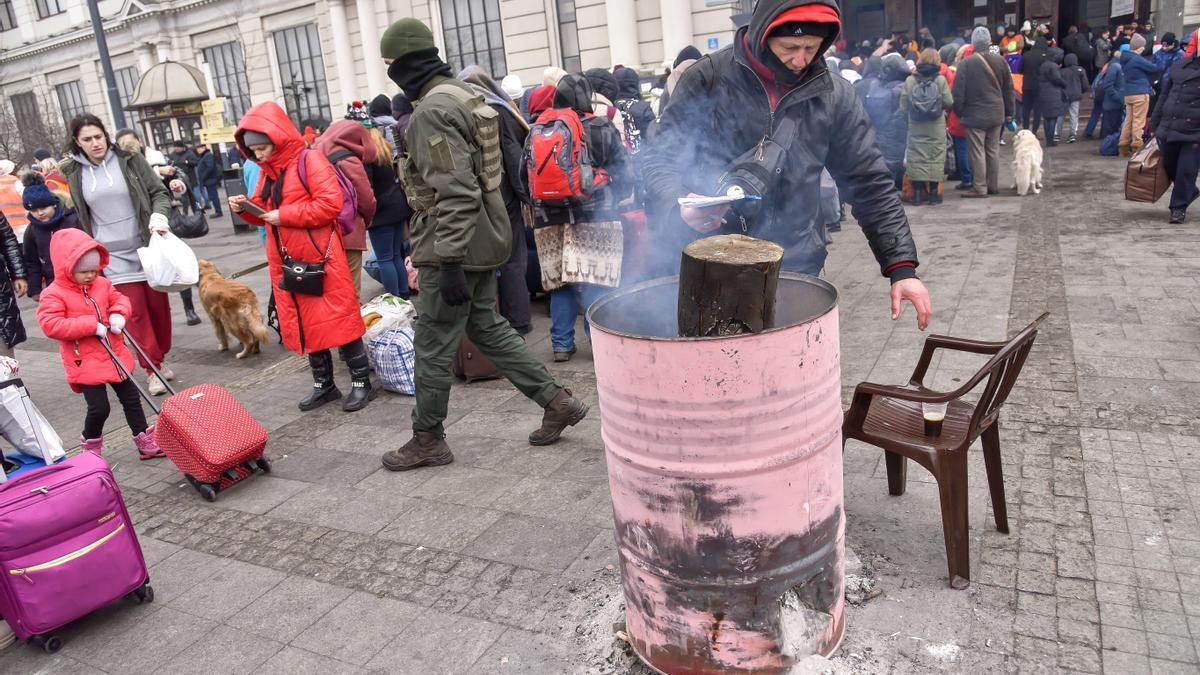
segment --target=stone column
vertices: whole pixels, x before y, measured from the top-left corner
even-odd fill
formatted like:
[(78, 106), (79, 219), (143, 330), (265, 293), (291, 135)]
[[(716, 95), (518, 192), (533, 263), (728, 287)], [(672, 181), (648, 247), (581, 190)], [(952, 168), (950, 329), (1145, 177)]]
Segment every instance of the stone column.
[(663, 37), (663, 53), (664, 61), (670, 62), (674, 60), (679, 51), (685, 47), (693, 44), (694, 34), (691, 7), (689, 0), (660, 0), (661, 21)]
[(618, 64), (634, 67), (641, 65), (637, 35), (637, 21), (634, 0), (605, 0), (605, 9), (611, 62), (607, 67)]
[(1155, 32), (1161, 37), (1166, 32), (1173, 32), (1182, 43), (1183, 35), (1185, 4), (1184, 0), (1160, 0), (1158, 13), (1155, 23)]
[(382, 0), (356, 0), (362, 47), (362, 51), (369, 92), (364, 96), (368, 101), (375, 96), (384, 93), (387, 81), (386, 74), (386, 67), (381, 59), (379, 47), (380, 37), (376, 18), (380, 15)]
[(353, 99), (353, 94), (355, 90), (355, 82), (354, 63), (345, 8), (341, 0), (330, 0), (329, 5), (330, 21), (334, 47), (334, 56), (338, 81), (337, 85), (338, 99), (331, 99), (331, 104), (333, 111), (333, 119), (340, 119), (344, 112), (343, 106)]
[(137, 46), (134, 50), (137, 60), (139, 75), (144, 74), (158, 62), (156, 58), (154, 48), (148, 44)]

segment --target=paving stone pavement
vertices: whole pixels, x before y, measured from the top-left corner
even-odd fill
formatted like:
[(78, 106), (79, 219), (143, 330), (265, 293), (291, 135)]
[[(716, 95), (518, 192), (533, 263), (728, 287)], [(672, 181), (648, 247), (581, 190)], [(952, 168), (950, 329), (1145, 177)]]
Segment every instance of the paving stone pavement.
[[(1048, 150), (1048, 188), (1040, 197), (1006, 197), (909, 209), (937, 314), (931, 332), (994, 340), (1018, 330), (1044, 310), (1052, 313), (1000, 418), (1010, 535), (995, 531), (978, 446), (970, 451), (971, 589), (948, 588), (936, 490), (928, 474), (914, 467), (905, 496), (888, 497), (881, 452), (850, 442), (845, 455), (847, 538), (882, 594), (847, 609), (848, 633), (829, 666), (843, 672), (1196, 672), (1200, 617), (1200, 524), (1196, 510), (1200, 469), (1200, 310), (1195, 299), (1200, 273), (1196, 224), (1166, 226), (1165, 208), (1120, 202), (1122, 163), (1096, 157), (1094, 142)], [(119, 602), (63, 630), (66, 646), (52, 657), (20, 645), (0, 653), (0, 672), (574, 673), (645, 672), (613, 636), (612, 624), (622, 618), (604, 455), (595, 413), (551, 448), (531, 448), (523, 439), (541, 412), (503, 381), (454, 386), (447, 428), (457, 461), (449, 466), (394, 475), (379, 468), (379, 454), (406, 439), (412, 399), (387, 393), (358, 414), (345, 414), (335, 405), (302, 415), (294, 404), (310, 382), (304, 363), (273, 346), (247, 362), (217, 352), (207, 324), (185, 329), (180, 312), (171, 364), (182, 382), (224, 382), (271, 431), (273, 470), (205, 504), (165, 462), (138, 462), (115, 414), (106, 449), (137, 525), (158, 597), (150, 606)], [(909, 308), (898, 323), (888, 317), (887, 286), (850, 220), (835, 237), (825, 274), (839, 289), (844, 400), (858, 381), (906, 382), (923, 343)], [(83, 403), (65, 389), (53, 344), (35, 339), (17, 349), (35, 398), (67, 439), (76, 434)], [(213, 234), (197, 249), (234, 270), (261, 258), (261, 248), (250, 235)], [(578, 357), (551, 370), (585, 400), (596, 402), (589, 347), (583, 338)], [(951, 389), (970, 377), (981, 361), (947, 353), (934, 362), (933, 385)], [(545, 303), (538, 305), (531, 347), (550, 361)], [(265, 298), (265, 273), (245, 278)]]

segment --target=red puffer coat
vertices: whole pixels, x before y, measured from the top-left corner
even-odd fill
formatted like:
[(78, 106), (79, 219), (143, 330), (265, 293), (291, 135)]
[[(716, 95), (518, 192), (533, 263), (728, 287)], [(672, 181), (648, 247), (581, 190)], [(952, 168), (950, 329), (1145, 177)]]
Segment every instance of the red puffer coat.
[(337, 153), (349, 152), (353, 155), (337, 160), (337, 167), (355, 188), (358, 211), (354, 230), (345, 236), (344, 245), (349, 250), (366, 250), (366, 230), (370, 225), (377, 208), (376, 198), (363, 164), (375, 163), (377, 155), (376, 148), (367, 131), (360, 123), (350, 120), (340, 120), (331, 124), (314, 143), (313, 148), (328, 157), (338, 157)]
[[(104, 276), (98, 275), (85, 287), (75, 282), (72, 271), (79, 258), (92, 249), (100, 250), (101, 270), (109, 264), (109, 254), (105, 248), (81, 229), (65, 229), (54, 233), (49, 244), (55, 275), (54, 281), (42, 292), (37, 310), (38, 322), (47, 337), (58, 340), (68, 383), (73, 391), (81, 392), (80, 385), (93, 385), (119, 382), (125, 379), (119, 372), (95, 333), (98, 321), (108, 326), (111, 314), (120, 314), (128, 319), (132, 310), (131, 302)], [(122, 340), (113, 339), (110, 344), (129, 372), (133, 371), (135, 361)]]
[[(250, 199), (266, 211), (279, 210), (280, 227), (273, 227), (248, 212), (242, 214), (249, 223), (267, 226), (266, 250), (283, 340), (286, 348), (301, 354), (308, 354), (353, 342), (365, 334), (357, 297), (350, 274), (340, 232), (334, 221), (342, 206), (342, 196), (331, 165), (320, 152), (310, 151), (305, 158), (307, 191), (298, 174), (298, 160), (305, 145), (303, 139), (284, 111), (272, 101), (253, 106), (242, 118), (235, 136), (239, 147), (246, 156), (254, 156), (243, 140), (244, 131), (251, 130), (266, 134), (275, 146), (273, 152), (260, 166), (260, 179)], [(310, 263), (319, 262), (329, 250), (323, 294), (319, 296), (285, 292), (277, 287), (281, 278), (281, 261), (275, 238), (276, 234), (291, 258)]]

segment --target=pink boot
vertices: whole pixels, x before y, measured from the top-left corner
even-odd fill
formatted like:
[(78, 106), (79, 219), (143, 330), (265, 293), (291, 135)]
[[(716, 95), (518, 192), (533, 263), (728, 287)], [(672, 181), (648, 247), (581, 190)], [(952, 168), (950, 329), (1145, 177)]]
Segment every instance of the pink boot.
[(98, 455), (102, 455), (102, 438), (86, 439), (81, 435), (80, 442), (82, 451), (92, 452)]
[(152, 426), (141, 433), (134, 436), (134, 442), (138, 449), (139, 455), (141, 460), (151, 459), (165, 456), (165, 454), (155, 441), (154, 436), (154, 427)]

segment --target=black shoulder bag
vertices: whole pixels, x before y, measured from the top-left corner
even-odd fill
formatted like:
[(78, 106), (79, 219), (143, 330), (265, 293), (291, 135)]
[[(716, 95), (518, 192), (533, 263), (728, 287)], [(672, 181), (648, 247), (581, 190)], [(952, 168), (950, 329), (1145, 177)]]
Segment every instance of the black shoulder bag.
[(737, 215), (744, 219), (755, 217), (762, 200), (766, 200), (782, 174), (787, 152), (796, 135), (796, 122), (791, 118), (783, 116), (775, 129), (762, 138), (757, 145), (734, 160), (718, 181), (718, 192), (723, 195), (733, 186), (741, 187), (747, 195), (760, 197), (760, 200), (746, 200), (735, 204)]
[[(336, 222), (331, 228), (330, 238), (322, 259), (317, 262), (308, 262), (291, 257), (286, 248), (282, 246), (278, 233), (278, 225), (271, 225), (271, 230), (281, 262), (282, 272), (280, 281), (278, 285), (281, 290), (308, 295), (322, 295), (326, 271), (325, 266), (328, 261), (336, 235), (334, 231), (337, 227)], [(281, 202), (283, 178), (282, 172), (274, 185), (264, 185), (263, 195), (278, 193), (272, 203), (277, 204)]]

